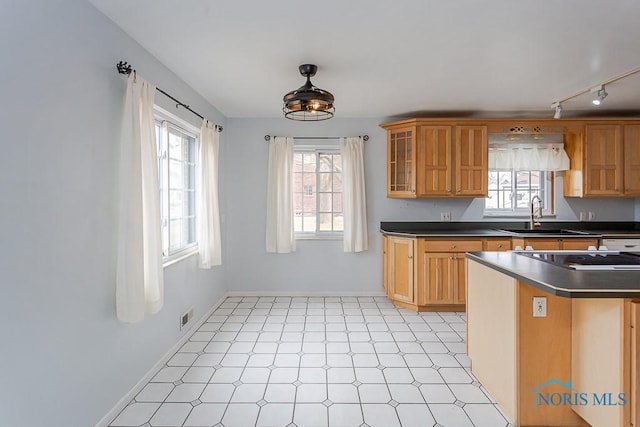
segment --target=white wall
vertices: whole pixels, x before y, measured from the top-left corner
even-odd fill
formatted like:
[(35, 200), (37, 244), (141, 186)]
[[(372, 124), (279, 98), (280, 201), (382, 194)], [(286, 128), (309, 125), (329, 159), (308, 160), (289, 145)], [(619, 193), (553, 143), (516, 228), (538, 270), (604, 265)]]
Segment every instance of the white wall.
[[(0, 8), (0, 42), (3, 59), (0, 69), (1, 96), (0, 121), (2, 152), (0, 159), (0, 318), (2, 382), (0, 386), (0, 426), (92, 426), (180, 339), (179, 314), (194, 305), (196, 318), (203, 315), (223, 294), (222, 269), (198, 270), (194, 257), (165, 269), (165, 305), (161, 312), (134, 326), (115, 321), (114, 280), (114, 240), (116, 151), (126, 78), (116, 73), (115, 65), (121, 58), (132, 62), (141, 75), (223, 125), (223, 116), (84, 0), (2, 1)], [(183, 117), (193, 119), (189, 112)]]
[[(227, 192), (225, 221), (228, 274), (224, 280), (233, 291), (354, 292), (372, 292), (380, 290), (381, 277), (379, 225), (380, 221), (439, 221), (441, 211), (452, 211), (453, 221), (482, 221), (482, 199), (438, 199), (404, 200), (386, 198), (386, 132), (378, 126), (386, 119), (345, 119), (335, 118), (325, 122), (313, 123), (294, 122), (282, 119), (229, 119), (225, 162), (229, 166), (223, 178)], [(289, 254), (268, 254), (265, 250), (265, 215), (268, 148), (264, 138), (265, 134), (287, 136), (344, 136), (368, 134), (370, 139), (365, 146), (365, 163), (370, 251), (358, 254), (344, 254), (340, 241), (297, 241), (297, 252)], [(556, 220), (571, 221), (578, 220), (580, 211), (594, 211), (598, 220), (633, 221), (635, 214), (635, 200), (592, 199), (588, 200), (562, 198), (562, 176), (556, 180)]]

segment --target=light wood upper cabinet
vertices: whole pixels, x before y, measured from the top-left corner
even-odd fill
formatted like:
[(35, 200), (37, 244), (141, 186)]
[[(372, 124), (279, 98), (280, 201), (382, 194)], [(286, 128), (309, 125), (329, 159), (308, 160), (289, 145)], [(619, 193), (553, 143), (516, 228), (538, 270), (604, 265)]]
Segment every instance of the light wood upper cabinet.
[[(402, 126), (393, 124), (383, 126), (387, 131), (387, 197), (400, 198), (443, 197), (486, 197), (488, 190), (488, 146), (487, 127), (482, 125), (460, 125), (453, 123), (422, 124), (415, 120), (406, 122)], [(415, 126), (408, 125), (415, 122)]]
[(565, 148), (571, 160), (570, 170), (565, 173), (564, 182), (564, 195), (570, 197), (635, 197), (640, 196), (640, 124), (585, 124), (583, 133), (578, 133), (565, 135)]
[(622, 152), (621, 125), (586, 125), (585, 130), (585, 196), (618, 196), (622, 194)]
[(454, 180), (455, 184), (455, 194), (459, 196), (487, 197), (488, 193), (488, 139), (486, 126), (457, 126), (456, 131)]
[(442, 196), (450, 196), (452, 192), (452, 130), (451, 126), (419, 126), (418, 157), (417, 166), (418, 170), (417, 197)]
[(640, 124), (626, 125), (623, 128), (624, 147), (623, 145), (624, 161), (624, 192), (626, 196), (632, 196), (636, 197), (640, 196)]
[(411, 126), (394, 129), (388, 132), (387, 155), (387, 197), (409, 198), (416, 197), (416, 126)]

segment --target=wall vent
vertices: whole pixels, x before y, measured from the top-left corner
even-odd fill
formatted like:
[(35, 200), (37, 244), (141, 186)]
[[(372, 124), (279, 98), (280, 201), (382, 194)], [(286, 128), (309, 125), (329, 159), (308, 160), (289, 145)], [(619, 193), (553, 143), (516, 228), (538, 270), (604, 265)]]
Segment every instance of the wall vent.
[(187, 311), (180, 316), (180, 329), (182, 330), (189, 322), (193, 317), (193, 307)]

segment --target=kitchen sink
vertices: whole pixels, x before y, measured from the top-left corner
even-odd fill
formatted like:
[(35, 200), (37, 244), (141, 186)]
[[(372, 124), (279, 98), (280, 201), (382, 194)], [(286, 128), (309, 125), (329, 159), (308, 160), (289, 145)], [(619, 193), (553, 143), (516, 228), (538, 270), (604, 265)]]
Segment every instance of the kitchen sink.
[(538, 235), (590, 235), (590, 233), (581, 231), (565, 229), (542, 229), (505, 229), (499, 230), (506, 232), (515, 234)]

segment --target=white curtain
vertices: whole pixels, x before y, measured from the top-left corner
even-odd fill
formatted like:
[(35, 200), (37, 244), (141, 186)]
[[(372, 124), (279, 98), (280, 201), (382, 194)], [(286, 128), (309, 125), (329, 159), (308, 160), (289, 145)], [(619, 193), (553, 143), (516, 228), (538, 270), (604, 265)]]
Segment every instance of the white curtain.
[(116, 290), (116, 309), (118, 321), (127, 322), (137, 322), (142, 320), (146, 314), (158, 313), (163, 304), (163, 270), (157, 150), (153, 111), (155, 87), (142, 79), (133, 72), (128, 77), (122, 132), (119, 149), (119, 178)]
[(562, 143), (510, 143), (508, 144), (502, 144), (489, 147), (489, 169), (510, 170), (526, 170), (557, 171), (568, 170), (570, 163), (569, 158)]
[(287, 253), (295, 251), (295, 243), (293, 217), (293, 175), (292, 171), (293, 165), (294, 139), (290, 137), (273, 137), (269, 142), (269, 153), (267, 187), (266, 243), (266, 252), (277, 253)]
[(214, 124), (204, 119), (201, 128), (199, 151), (199, 165), (197, 177), (197, 187), (198, 194), (196, 198), (197, 202), (197, 236), (200, 264), (200, 268), (210, 268), (217, 265), (221, 265), (221, 234), (219, 210), (218, 187), (219, 134), (216, 129)]
[(343, 244), (344, 252), (357, 252), (366, 251), (368, 247), (366, 201), (364, 172), (363, 147), (364, 143), (361, 137), (340, 138), (340, 150), (342, 161), (343, 199), (344, 231), (344, 239)]

